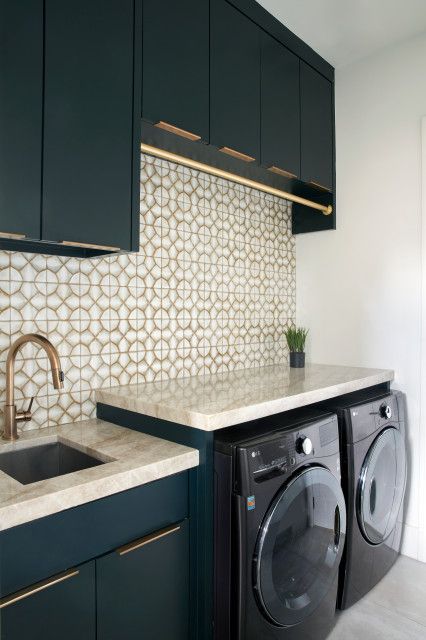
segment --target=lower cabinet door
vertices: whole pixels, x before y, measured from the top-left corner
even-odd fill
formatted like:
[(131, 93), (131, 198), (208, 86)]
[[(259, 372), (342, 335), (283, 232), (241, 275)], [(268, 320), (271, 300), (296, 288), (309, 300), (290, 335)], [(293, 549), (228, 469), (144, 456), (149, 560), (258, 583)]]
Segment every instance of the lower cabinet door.
[(91, 562), (59, 574), (0, 600), (0, 620), (1, 640), (96, 640), (96, 600), (95, 577), (95, 562)]
[(189, 634), (189, 522), (185, 520), (135, 541), (97, 560), (97, 592), (98, 640), (188, 640)]

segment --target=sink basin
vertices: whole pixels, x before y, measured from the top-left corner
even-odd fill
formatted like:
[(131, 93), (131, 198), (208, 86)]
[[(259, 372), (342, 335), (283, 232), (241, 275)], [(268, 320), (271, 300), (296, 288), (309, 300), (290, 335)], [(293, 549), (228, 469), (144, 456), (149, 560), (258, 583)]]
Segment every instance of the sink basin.
[(0, 470), (25, 485), (104, 464), (104, 462), (98, 459), (60, 442), (46, 444), (0, 453)]

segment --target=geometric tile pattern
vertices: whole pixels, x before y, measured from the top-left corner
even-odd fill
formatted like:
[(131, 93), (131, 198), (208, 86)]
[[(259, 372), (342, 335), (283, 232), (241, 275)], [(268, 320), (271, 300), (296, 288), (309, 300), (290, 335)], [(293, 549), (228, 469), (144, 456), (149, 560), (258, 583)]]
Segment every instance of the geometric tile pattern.
[(65, 389), (59, 394), (51, 386), (45, 354), (30, 345), (19, 354), (16, 370), (16, 398), (23, 403), (35, 394), (33, 420), (22, 428), (29, 429), (89, 418), (95, 414), (94, 390), (100, 386), (126, 384), (212, 373), (279, 363), (288, 358), (283, 330), (295, 320), (295, 242), (291, 232), (291, 203), (243, 186), (148, 156), (141, 157), (140, 206), (140, 253), (92, 259), (78, 259), (0, 251), (0, 402), (4, 402), (6, 354), (11, 342), (23, 333), (38, 332), (48, 336), (58, 349), (65, 374)]

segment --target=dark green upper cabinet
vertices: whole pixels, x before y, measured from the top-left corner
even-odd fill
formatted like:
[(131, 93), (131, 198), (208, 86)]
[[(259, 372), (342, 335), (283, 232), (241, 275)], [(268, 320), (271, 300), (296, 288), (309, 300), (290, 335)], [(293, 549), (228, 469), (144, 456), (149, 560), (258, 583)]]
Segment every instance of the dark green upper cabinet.
[[(303, 204), (294, 204), (292, 208), (292, 227), (294, 234), (335, 228), (334, 69), (323, 59), (254, 0), (210, 0), (210, 132), (208, 137), (196, 131), (197, 117), (206, 115), (203, 107), (196, 115), (190, 108), (199, 103), (198, 87), (189, 89), (184, 70), (192, 80), (199, 73), (200, 94), (204, 97), (204, 50), (201, 46), (200, 30), (204, 34), (205, 0), (197, 4), (194, 0), (184, 0), (183, 5), (166, 0), (166, 5), (156, 8), (154, 0), (144, 0), (147, 9), (144, 14), (143, 105), (142, 140), (144, 144), (212, 167), (281, 192), (303, 198)], [(172, 135), (174, 126), (183, 129), (184, 137)], [(197, 134), (208, 144), (193, 144)], [(200, 65), (195, 65), (193, 60), (198, 54)], [(189, 91), (190, 101), (188, 108), (185, 98)]]
[(319, 186), (331, 191), (333, 190), (333, 182), (334, 160), (333, 156), (334, 142), (334, 128), (333, 124), (334, 116), (333, 86), (331, 82), (307, 64), (301, 61), (300, 66), (301, 125), (301, 177), (303, 181)]
[(189, 524), (187, 520), (132, 543), (97, 560), (97, 612), (98, 624), (97, 640), (189, 640)]
[(96, 608), (95, 563), (90, 562), (71, 570), (64, 572), (15, 594), (1, 601), (0, 622), (1, 640), (59, 640), (94, 640), (96, 636)]
[(245, 160), (255, 159), (259, 162), (260, 156), (260, 28), (234, 7), (223, 0), (214, 0), (211, 4), (211, 75), (210, 143), (218, 147), (229, 149), (230, 153), (243, 154), (240, 159)]
[(299, 75), (299, 58), (286, 49), (283, 45), (267, 34), (262, 31), (261, 46), (261, 161), (264, 166), (279, 174), (289, 177), (300, 177), (300, 98)]
[(179, 129), (193, 137), (208, 142), (209, 138), (209, 0), (164, 0), (159, 8), (158, 0), (143, 0), (143, 36), (142, 40), (143, 54), (143, 65), (142, 118), (154, 123), (163, 123)]
[(40, 239), (42, 128), (43, 62), (43, 0), (21, 0), (17, 2), (9, 0), (0, 0), (0, 233), (11, 233)]
[[(135, 0), (45, 0), (45, 82), (42, 226), (42, 240), (111, 246), (124, 250), (136, 249), (138, 244), (133, 220), (138, 204), (139, 135), (134, 135), (140, 124), (140, 93), (135, 82), (136, 64), (136, 40), (140, 35), (140, 25), (135, 24)], [(138, 78), (140, 84), (140, 70), (138, 66)]]
[[(0, 0), (0, 249), (50, 253), (83, 257), (114, 252), (139, 250), (139, 178), (141, 141), (284, 191), (289, 191), (327, 206), (334, 201), (334, 69), (252, 0), (166, 0), (160, 6), (153, 0)], [(295, 232), (329, 228), (331, 218), (324, 220), (304, 206), (293, 207), (293, 228)]]

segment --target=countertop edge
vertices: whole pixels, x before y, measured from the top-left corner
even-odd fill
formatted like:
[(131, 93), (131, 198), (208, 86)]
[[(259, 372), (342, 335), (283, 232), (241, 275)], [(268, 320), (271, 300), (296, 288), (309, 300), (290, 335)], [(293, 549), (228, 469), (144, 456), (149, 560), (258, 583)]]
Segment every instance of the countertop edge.
[[(226, 428), (237, 424), (287, 411), (349, 393), (394, 380), (394, 370), (386, 369), (349, 381), (343, 382), (285, 397), (268, 400), (264, 402), (222, 411), (215, 414), (208, 414), (190, 410), (178, 409), (179, 416), (176, 415), (176, 410), (170, 405), (161, 406), (157, 403), (150, 403), (139, 398), (123, 397), (114, 392), (114, 388), (96, 390), (96, 401), (111, 406), (155, 418), (169, 421), (208, 432)], [(137, 406), (144, 403), (143, 408)]]
[[(0, 532), (73, 508), (131, 489), (174, 475), (198, 466), (199, 462), (199, 453), (194, 449), (141, 467), (123, 471), (105, 478), (90, 481), (45, 495), (20, 501), (12, 505), (6, 505), (0, 508)], [(66, 499), (66, 506), (61, 506), (60, 502)], [(172, 459), (173, 469), (170, 463)]]
[[(373, 374), (370, 379), (362, 378), (349, 382), (343, 382), (319, 389), (303, 392), (303, 393), (237, 409), (217, 415), (209, 416), (209, 426), (208, 431), (217, 430), (255, 419), (270, 416), (279, 413), (295, 409), (343, 395), (350, 392), (355, 392), (382, 383), (391, 382), (394, 378), (394, 373), (391, 369), (380, 374)], [(223, 424), (220, 418), (226, 415), (226, 424)], [(240, 419), (242, 413), (245, 419)], [(265, 410), (261, 409), (265, 404)]]

